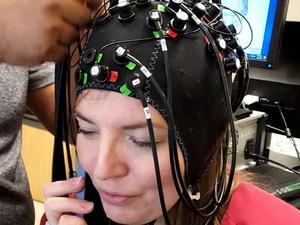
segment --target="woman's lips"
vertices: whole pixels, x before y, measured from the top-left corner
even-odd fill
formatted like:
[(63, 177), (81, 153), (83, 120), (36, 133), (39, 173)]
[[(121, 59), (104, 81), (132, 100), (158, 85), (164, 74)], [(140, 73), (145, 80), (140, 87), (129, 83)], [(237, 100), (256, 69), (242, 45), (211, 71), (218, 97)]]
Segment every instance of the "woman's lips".
[(100, 190), (100, 195), (102, 200), (107, 203), (113, 205), (117, 206), (121, 206), (126, 204), (136, 196), (131, 196), (123, 195), (118, 193), (110, 192), (102, 190)]

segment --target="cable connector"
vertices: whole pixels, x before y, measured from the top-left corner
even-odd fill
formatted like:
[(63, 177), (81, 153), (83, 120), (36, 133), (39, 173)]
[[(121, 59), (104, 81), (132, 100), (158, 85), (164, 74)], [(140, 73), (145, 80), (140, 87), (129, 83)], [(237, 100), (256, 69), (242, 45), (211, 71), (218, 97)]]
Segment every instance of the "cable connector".
[(285, 130), (285, 135), (289, 138), (293, 137), (292, 136), (291, 130), (289, 128), (285, 128), (284, 132)]
[(188, 193), (190, 197), (192, 200), (196, 200), (199, 201), (201, 197), (201, 196), (200, 192), (193, 193), (195, 192), (193, 191), (191, 186), (190, 186), (187, 191), (188, 191)]

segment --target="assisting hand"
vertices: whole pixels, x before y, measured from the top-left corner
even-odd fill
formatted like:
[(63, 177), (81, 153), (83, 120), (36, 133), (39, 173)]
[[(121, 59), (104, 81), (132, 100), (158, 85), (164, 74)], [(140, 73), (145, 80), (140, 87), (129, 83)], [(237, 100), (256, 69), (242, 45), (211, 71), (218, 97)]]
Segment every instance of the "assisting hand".
[(87, 0), (84, 2), (80, 0), (0, 0), (0, 25), (1, 29), (0, 44), (0, 62), (18, 65), (29, 66), (40, 64), (45, 61), (60, 61), (67, 53), (69, 45), (73, 43), (78, 34), (78, 27), (85, 27), (90, 23), (93, 9), (97, 9), (102, 0)]
[(68, 197), (63, 196), (70, 196), (78, 192), (84, 188), (84, 180), (82, 177), (78, 177), (63, 181), (59, 181), (51, 183), (44, 188), (44, 193), (46, 198), (44, 206), (47, 218), (50, 225), (70, 225), (68, 224), (77, 225), (87, 225), (83, 218), (76, 215), (89, 214), (93, 209), (93, 203), (85, 200)]

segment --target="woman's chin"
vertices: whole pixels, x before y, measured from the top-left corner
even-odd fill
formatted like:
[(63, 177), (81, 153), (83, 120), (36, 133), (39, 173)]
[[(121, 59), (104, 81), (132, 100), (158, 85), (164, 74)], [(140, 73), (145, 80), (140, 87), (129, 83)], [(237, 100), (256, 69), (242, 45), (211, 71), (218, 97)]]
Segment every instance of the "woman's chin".
[(108, 218), (116, 223), (120, 224), (133, 225), (137, 225), (146, 224), (152, 221), (153, 219), (144, 217), (136, 211), (137, 212), (130, 212), (127, 210), (121, 207), (105, 207), (104, 205), (104, 210)]

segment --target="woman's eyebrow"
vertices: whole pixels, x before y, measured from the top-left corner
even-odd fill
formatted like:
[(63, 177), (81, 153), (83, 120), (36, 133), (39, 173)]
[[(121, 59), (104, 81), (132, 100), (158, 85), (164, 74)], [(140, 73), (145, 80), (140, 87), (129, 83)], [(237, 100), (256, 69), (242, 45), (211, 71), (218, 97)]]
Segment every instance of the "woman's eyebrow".
[[(139, 122), (132, 124), (122, 126), (122, 129), (126, 130), (130, 130), (141, 129), (148, 128), (146, 121), (147, 120), (140, 122)], [(86, 122), (92, 124), (96, 124), (92, 120), (86, 117), (79, 112), (78, 111), (74, 113), (74, 116), (79, 119)], [(160, 123), (157, 123), (152, 121), (153, 127), (157, 129), (165, 129), (168, 128)]]
[(96, 124), (94, 122), (83, 115), (79, 112), (75, 112), (74, 115), (76, 118), (80, 118), (79, 119), (91, 124)]
[[(141, 129), (148, 128), (148, 126), (146, 122), (146, 121), (144, 122), (136, 123), (134, 124), (126, 125), (122, 127), (125, 130), (130, 130)], [(159, 123), (156, 123), (152, 121), (153, 127), (157, 129), (165, 129), (167, 128)]]

